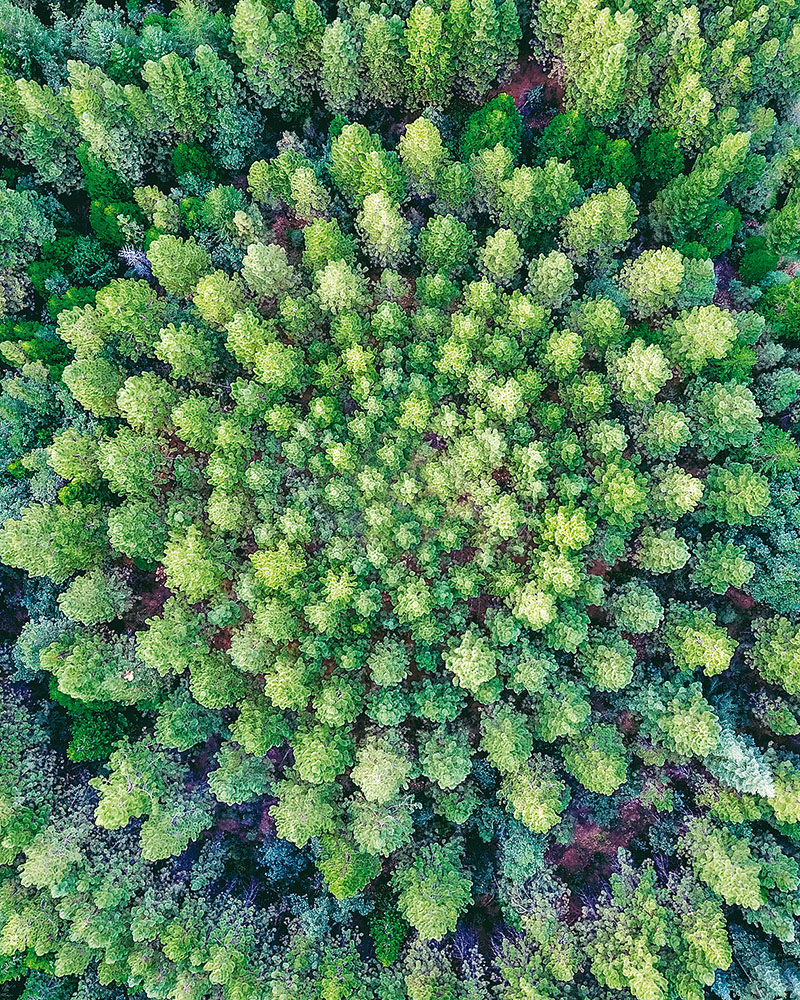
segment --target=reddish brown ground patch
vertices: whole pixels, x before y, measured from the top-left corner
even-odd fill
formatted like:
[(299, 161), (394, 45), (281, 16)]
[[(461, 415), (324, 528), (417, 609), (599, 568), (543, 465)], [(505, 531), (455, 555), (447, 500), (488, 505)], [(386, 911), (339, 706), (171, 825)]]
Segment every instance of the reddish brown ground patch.
[(543, 86), (545, 102), (563, 112), (564, 86), (562, 81), (551, 75), (530, 55), (523, 55), (518, 65), (507, 82), (491, 91), (487, 99), (495, 97), (502, 93), (507, 94), (513, 98), (517, 107), (522, 110), (528, 92), (538, 86)]
[(228, 627), (217, 632), (210, 640), (210, 645), (212, 649), (220, 651), (225, 651), (230, 649), (232, 641), (232, 629)]
[(598, 559), (587, 565), (587, 573), (594, 575), (600, 576), (605, 578), (609, 575), (611, 568), (606, 562)]
[(261, 804), (262, 807), (260, 820), (258, 828), (259, 833), (263, 838), (271, 837), (276, 835), (276, 826), (275, 821), (270, 812), (271, 807), (277, 800), (272, 797), (268, 797), (263, 800)]
[(714, 262), (715, 275), (717, 280), (717, 287), (713, 299), (713, 303), (721, 308), (732, 310), (734, 305), (730, 289), (731, 280), (737, 278), (737, 273), (735, 268), (731, 262), (724, 256)]
[(172, 591), (161, 583), (156, 583), (152, 590), (138, 593), (138, 609), (140, 616), (146, 619), (160, 615), (168, 598), (172, 595)]
[(751, 611), (755, 605), (755, 601), (752, 596), (730, 586), (725, 595), (732, 607), (741, 613)]
[(634, 837), (641, 832), (647, 821), (647, 810), (637, 799), (622, 806), (618, 821), (613, 828), (602, 827), (589, 818), (577, 820), (574, 826), (572, 843), (568, 845), (553, 844), (547, 853), (548, 860), (567, 873), (587, 873), (589, 882), (608, 879), (619, 848), (627, 848)]
[(286, 250), (292, 260), (299, 260), (298, 249), (293, 243), (290, 235), (293, 230), (304, 228), (305, 223), (292, 212), (276, 212), (272, 222), (272, 241)]

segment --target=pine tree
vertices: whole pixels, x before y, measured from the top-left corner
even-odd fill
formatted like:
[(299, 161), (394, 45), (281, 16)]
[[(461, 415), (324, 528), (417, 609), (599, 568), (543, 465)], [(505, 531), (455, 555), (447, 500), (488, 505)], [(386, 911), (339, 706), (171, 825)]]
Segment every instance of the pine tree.
[(405, 70), (408, 53), (404, 34), (405, 26), (403, 21), (397, 14), (387, 17), (379, 13), (372, 13), (365, 23), (361, 55), (364, 72), (363, 93), (364, 100), (389, 106), (404, 104), (406, 87)]
[(606, 7), (601, 7), (597, 0), (579, 0), (563, 34), (563, 57), (566, 73), (570, 105), (594, 123), (601, 124), (612, 121), (619, 115), (624, 99), (639, 34), (640, 21), (634, 10), (612, 12)]
[(360, 86), (359, 72), (360, 68), (360, 43), (353, 26), (350, 22), (337, 19), (326, 27), (322, 40), (321, 50), (321, 90), (326, 103), (334, 112), (345, 112), (353, 108), (359, 96)]
[(450, 91), (455, 73), (452, 52), (452, 44), (449, 37), (445, 17), (422, 0), (417, 0), (408, 17), (406, 24), (405, 41), (408, 49), (407, 84), (411, 98), (418, 104), (443, 105)]

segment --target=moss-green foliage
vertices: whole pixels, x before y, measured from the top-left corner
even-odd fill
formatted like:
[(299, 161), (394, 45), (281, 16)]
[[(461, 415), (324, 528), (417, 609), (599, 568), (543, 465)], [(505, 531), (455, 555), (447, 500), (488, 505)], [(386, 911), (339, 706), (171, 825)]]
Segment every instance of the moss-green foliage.
[(408, 932), (408, 927), (393, 903), (385, 898), (379, 897), (376, 901), (376, 905), (370, 920), (370, 932), (373, 942), (377, 959), (384, 966), (392, 965), (401, 953), (402, 946)]
[(775, 331), (791, 342), (800, 341), (800, 278), (795, 278), (790, 281), (774, 285), (768, 289), (759, 301), (759, 307), (765, 317)]
[(523, 125), (521, 116), (512, 98), (506, 94), (501, 94), (471, 114), (465, 125), (460, 144), (461, 155), (464, 160), (483, 149), (492, 149), (499, 143), (506, 147), (512, 154), (516, 162), (520, 159)]
[(77, 763), (84, 761), (106, 761), (112, 752), (117, 741), (124, 736), (127, 730), (126, 721), (115, 708), (95, 712), (87, 711), (76, 715), (72, 724), (72, 736), (67, 751), (68, 758)]
[[(594, 181), (601, 179), (614, 187), (618, 182), (629, 186), (637, 172), (636, 158), (630, 143), (624, 139), (609, 138), (604, 132), (594, 127), (577, 111), (556, 115), (542, 132), (540, 143), (540, 154), (545, 158), (553, 156), (571, 162), (577, 179), (582, 186), (589, 187)], [(644, 162), (640, 170), (645, 171)]]
[(677, 133), (673, 131), (653, 130), (641, 142), (639, 150), (640, 173), (643, 182), (655, 191), (663, 187), (675, 177), (683, 172), (685, 165), (685, 156), (680, 147)]
[[(524, 13), (507, 0), (377, 6), (253, 0), (166, 5), (70, 3), (43, 22), (35, 5), (0, 0), (0, 558), (3, 564), (0, 807), (0, 978), (16, 996), (116, 1000), (137, 994), (177, 1000), (645, 1000), (784, 1000), (796, 990), (800, 799), (800, 530), (798, 194), (798, 7), (794, 0), (760, 7), (542, 0)], [(558, 76), (540, 92), (537, 66), (514, 67), (520, 43)]]

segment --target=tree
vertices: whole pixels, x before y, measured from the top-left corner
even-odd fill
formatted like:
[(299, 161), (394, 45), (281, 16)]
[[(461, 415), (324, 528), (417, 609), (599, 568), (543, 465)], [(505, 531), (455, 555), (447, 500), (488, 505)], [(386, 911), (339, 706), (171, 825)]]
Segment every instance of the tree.
[(203, 743), (220, 729), (220, 719), (217, 713), (200, 705), (193, 699), (185, 685), (175, 690), (159, 709), (154, 732), (155, 738), (165, 748), (185, 751)]
[(407, 75), (406, 79), (409, 93), (413, 100), (421, 104), (443, 104), (451, 88), (455, 72), (450, 42), (444, 17), (422, 0), (418, 0), (413, 7), (406, 22), (405, 41), (408, 50)]
[(47, 453), (48, 462), (55, 472), (64, 479), (80, 482), (93, 482), (100, 476), (97, 461), (97, 446), (101, 435), (95, 430), (83, 433), (71, 426), (54, 436)]
[[(264, 757), (270, 749), (281, 745), (288, 740), (291, 734), (291, 729), (282, 713), (271, 705), (266, 699), (249, 697), (238, 703), (239, 715), (230, 728), (231, 734), (247, 753), (255, 757)], [(242, 670), (241, 661), (234, 656), (234, 662)], [(238, 635), (244, 637), (244, 633), (239, 631)]]
[(759, 303), (761, 309), (769, 325), (775, 332), (791, 341), (795, 341), (800, 338), (800, 280), (796, 278), (784, 284), (777, 284), (768, 289)]
[(766, 478), (755, 472), (749, 464), (731, 462), (725, 469), (715, 465), (709, 473), (704, 501), (705, 510), (716, 519), (732, 525), (746, 525), (765, 512), (769, 504), (769, 488)]
[(485, 149), (493, 149), (499, 143), (511, 152), (515, 162), (519, 161), (523, 128), (522, 118), (512, 98), (507, 94), (500, 94), (472, 113), (467, 120), (461, 139), (461, 157), (467, 162), (473, 154)]
[(181, 802), (174, 799), (174, 788), (181, 771), (175, 756), (147, 742), (130, 743), (126, 741), (120, 744), (110, 758), (110, 777), (91, 779), (91, 784), (99, 791), (100, 800), (95, 813), (97, 825), (107, 829), (118, 829), (127, 825), (131, 818), (146, 816), (141, 832), (142, 854), (146, 860), (155, 861), (181, 853), (209, 824), (210, 804), (200, 796)]
[(700, 479), (692, 475), (675, 465), (670, 465), (659, 468), (654, 486), (652, 501), (654, 509), (669, 520), (677, 521), (684, 515), (696, 509), (705, 493), (705, 483)]
[(31, 164), (40, 183), (53, 185), (59, 194), (70, 189), (76, 181), (77, 167), (74, 154), (76, 138), (70, 98), (63, 90), (56, 92), (32, 79), (26, 79), (16, 74), (4, 73), (1, 88), (4, 117), (8, 127), (9, 151), (13, 150), (15, 160)]
[(575, 304), (569, 313), (568, 320), (570, 328), (576, 330), (593, 349), (600, 351), (619, 341), (623, 334), (625, 322), (618, 306), (606, 297), (585, 299)]
[[(677, 175), (658, 193), (651, 206), (650, 220), (657, 239), (664, 240), (668, 234), (681, 244), (696, 238), (714, 256), (727, 249), (736, 226), (732, 211), (721, 198), (722, 193), (744, 163), (750, 139), (749, 132), (728, 134), (718, 145), (713, 147), (697, 159), (690, 173)], [(696, 123), (701, 117), (694, 108), (690, 113)]]
[(157, 678), (133, 653), (130, 641), (119, 639), (109, 643), (85, 630), (76, 630), (50, 646), (41, 655), (41, 666), (53, 674), (62, 693), (81, 702), (116, 702), (127, 705), (153, 698), (158, 690)]
[(290, 178), (290, 198), (295, 212), (299, 218), (305, 221), (311, 221), (326, 213), (330, 204), (330, 192), (320, 181), (314, 169), (308, 166), (301, 166), (294, 170)]
[(664, 632), (664, 636), (672, 654), (673, 660), (681, 671), (690, 671), (702, 668), (707, 675), (719, 674), (729, 666), (737, 647), (735, 640), (729, 638), (725, 629), (717, 625), (714, 614), (705, 610), (694, 611), (688, 608), (674, 607), (670, 611)]
[(0, 223), (3, 236), (0, 245), (0, 267), (5, 268), (25, 266), (33, 259), (37, 252), (45, 243), (54, 239), (57, 232), (52, 221), (47, 216), (46, 203), (34, 193), (29, 191), (19, 191), (12, 189), (3, 181), (0, 185)]
[(645, 425), (639, 441), (645, 449), (652, 457), (673, 458), (678, 454), (682, 447), (688, 443), (691, 437), (691, 430), (688, 417), (672, 403), (666, 402), (654, 404)]
[(486, 753), (490, 763), (503, 773), (515, 773), (521, 769), (530, 756), (532, 749), (532, 738), (524, 715), (507, 705), (501, 705), (490, 715), (484, 716), (482, 720), (482, 730), (481, 747)]
[(208, 656), (210, 648), (203, 634), (202, 621), (196, 612), (191, 611), (179, 598), (171, 597), (165, 603), (162, 616), (150, 618), (146, 622), (147, 628), (137, 632), (137, 654), (143, 662), (161, 674), (170, 672), (181, 673), (189, 669), (196, 660)]
[(751, 909), (758, 909), (766, 902), (760, 882), (761, 867), (750, 851), (746, 841), (722, 829), (715, 829), (708, 823), (694, 821), (683, 844), (691, 859), (692, 865), (698, 877), (720, 895), (730, 905), (738, 905)]
[(566, 769), (588, 790), (601, 794), (609, 795), (626, 782), (627, 774), (627, 763), (625, 749), (620, 733), (613, 725), (595, 724), (565, 746), (562, 752)]
[(262, 0), (242, 0), (236, 7), (231, 22), (234, 49), (242, 61), (248, 81), (254, 90), (268, 106), (284, 105), (294, 108), (305, 103), (312, 90), (319, 67), (319, 53), (326, 20), (314, 0), (296, 0), (289, 8), (276, 11)]
[(471, 161), (479, 193), (485, 191), (484, 197), (490, 210), (494, 211), (500, 224), (513, 230), (522, 239), (527, 239), (541, 230), (554, 230), (569, 211), (580, 190), (571, 163), (561, 163), (551, 156), (542, 167), (521, 166), (511, 170), (512, 153), (500, 145), (506, 159), (505, 168), (484, 178), (479, 170), (481, 163), (481, 153), (475, 154)]
[(84, 360), (74, 360), (64, 369), (63, 376), (65, 385), (69, 388), (76, 400), (90, 412), (101, 417), (117, 415), (116, 396), (122, 381), (120, 371), (116, 366), (102, 358), (88, 358)]
[(692, 401), (691, 415), (694, 419), (694, 429), (703, 451), (709, 457), (714, 457), (722, 450), (740, 448), (752, 443), (761, 428), (760, 418), (762, 414), (751, 391), (746, 387), (734, 382), (710, 385), (699, 383)]
[(458, 684), (469, 691), (477, 692), (496, 676), (496, 656), (487, 640), (474, 629), (469, 629), (464, 634), (460, 643), (445, 656), (445, 665), (454, 675)]
[(349, 813), (350, 827), (357, 845), (361, 850), (374, 855), (388, 856), (409, 842), (413, 832), (413, 814), (416, 804), (409, 796), (401, 795), (394, 800), (383, 804), (370, 801), (363, 797), (354, 797), (349, 804)]
[[(79, 133), (96, 156), (128, 181), (134, 182), (140, 179), (143, 173), (148, 143), (144, 140), (152, 115), (142, 91), (132, 87), (127, 93), (121, 85), (113, 80), (98, 66), (90, 67), (86, 62), (68, 59), (69, 98)], [(134, 106), (139, 113), (139, 119), (132, 113)]]
[(637, 339), (628, 348), (624, 355), (610, 361), (609, 368), (619, 384), (621, 400), (632, 406), (637, 407), (650, 403), (672, 376), (672, 369), (664, 353), (657, 344), (646, 345), (643, 340)]
[[(667, 996), (668, 983), (661, 966), (661, 950), (666, 942), (667, 912), (657, 901), (654, 890), (655, 870), (648, 865), (638, 873), (623, 856), (622, 872), (614, 872), (604, 898), (604, 906), (588, 951), (591, 971), (601, 986), (613, 989), (629, 988), (637, 1000)], [(625, 951), (621, 952), (614, 943), (622, 938), (627, 942)]]
[(701, 72), (703, 56), (707, 50), (707, 44), (701, 34), (698, 12), (687, 7), (677, 18), (671, 31), (669, 56), (665, 81), (660, 91), (658, 107), (661, 127), (676, 132), (681, 142), (687, 147), (696, 147), (700, 143), (703, 131), (708, 126), (714, 103), (713, 96), (704, 84)]
[(162, 329), (159, 342), (154, 348), (157, 358), (170, 365), (171, 373), (174, 378), (191, 377), (198, 380), (209, 373), (216, 358), (214, 349), (205, 331), (193, 324), (183, 323), (177, 327), (172, 323)]
[(142, 78), (148, 85), (147, 95), (155, 111), (183, 141), (204, 137), (209, 115), (207, 104), (207, 94), (200, 74), (192, 68), (188, 61), (173, 51), (156, 61), (150, 60), (142, 67)]
[(151, 434), (136, 433), (132, 428), (122, 425), (114, 437), (106, 439), (99, 447), (98, 462), (100, 470), (114, 492), (124, 496), (144, 500), (150, 497), (152, 492), (152, 484), (163, 464), (164, 458), (157, 439)]
[(289, 263), (286, 252), (283, 247), (275, 244), (266, 244), (255, 242), (248, 247), (242, 263), (242, 275), (246, 284), (252, 291), (270, 298), (280, 298), (297, 290), (301, 282), (300, 276), (296, 268)]
[(337, 809), (335, 803), (335, 786), (305, 784), (290, 772), (288, 777), (275, 786), (279, 801), (272, 809), (272, 814), (275, 820), (278, 836), (290, 841), (300, 848), (304, 847), (310, 839), (326, 834), (332, 834), (336, 828)]
[(589, 187), (603, 174), (603, 163), (607, 141), (606, 135), (598, 129), (592, 127), (589, 121), (579, 112), (570, 110), (554, 116), (544, 129), (541, 139), (541, 151), (543, 156), (570, 161), (572, 168), (581, 187)]
[(380, 861), (373, 855), (359, 851), (339, 837), (323, 836), (320, 839), (320, 856), (318, 863), (327, 887), (337, 899), (351, 898), (361, 892), (365, 887), (381, 870)]
[(575, 109), (596, 123), (611, 121), (618, 115), (629, 78), (634, 68), (635, 47), (638, 40), (640, 23), (635, 11), (611, 11), (600, 6), (597, 0), (580, 0), (566, 26), (563, 35), (563, 57), (568, 84), (569, 102)]
[(188, 598), (192, 603), (210, 595), (217, 590), (226, 572), (225, 550), (221, 540), (207, 538), (196, 525), (192, 525), (184, 532), (172, 532), (167, 542), (163, 559), (168, 581)]
[(461, 867), (458, 847), (455, 843), (447, 846), (432, 844), (420, 851), (411, 863), (397, 870), (392, 879), (393, 887), (399, 892), (398, 907), (401, 913), (416, 930), (424, 940), (437, 940), (455, 929), (458, 918), (471, 899), (471, 880)]
[(469, 745), (463, 733), (442, 727), (421, 739), (419, 747), (420, 765), (423, 774), (442, 789), (448, 791), (460, 785), (468, 775), (471, 764)]
[(695, 550), (696, 565), (692, 573), (692, 579), (698, 586), (706, 588), (717, 594), (723, 594), (731, 587), (741, 590), (750, 579), (755, 571), (755, 565), (746, 558), (747, 548), (724, 540), (718, 532)]
[(360, 88), (359, 71), (359, 41), (350, 23), (338, 18), (325, 27), (320, 51), (321, 59), (321, 90), (328, 106), (334, 111), (343, 112), (352, 108), (358, 97)]
[(363, 234), (365, 247), (375, 263), (386, 266), (395, 266), (405, 258), (409, 251), (411, 243), (411, 229), (409, 224), (401, 215), (397, 206), (383, 190), (366, 196), (356, 222)]
[(545, 309), (561, 309), (572, 296), (574, 284), (577, 276), (569, 257), (559, 251), (552, 251), (547, 254), (543, 254), (532, 260), (529, 269), (528, 285), (534, 301)]
[(308, 271), (313, 272), (334, 261), (342, 260), (349, 264), (355, 263), (355, 245), (353, 240), (342, 232), (337, 220), (325, 220), (319, 219), (304, 228), (303, 232), (305, 247), (303, 254), (303, 265)]
[(209, 773), (209, 789), (217, 800), (229, 804), (236, 804), (256, 800), (265, 794), (271, 786), (273, 775), (271, 761), (250, 755), (245, 749), (225, 741), (220, 748), (217, 757), (218, 767)]
[(367, 195), (383, 190), (399, 202), (405, 193), (405, 178), (396, 154), (390, 154), (383, 150), (379, 137), (370, 133), (363, 125), (354, 123), (345, 125), (341, 132), (331, 142), (329, 171), (334, 181), (352, 205), (359, 207)]
[(468, 100), (478, 101), (485, 95), (497, 77), (501, 77), (516, 58), (516, 44), (521, 36), (518, 14), (513, 4), (497, 3), (493, 0), (458, 0), (450, 5), (448, 26), (456, 72), (456, 85)]
[(619, 275), (619, 283), (630, 301), (632, 312), (639, 318), (645, 319), (663, 314), (674, 306), (684, 277), (684, 262), (680, 252), (669, 247), (663, 247), (657, 250), (647, 250), (634, 259), (626, 262)]
[(585, 262), (594, 254), (600, 267), (604, 267), (613, 252), (626, 244), (633, 235), (632, 227), (638, 215), (638, 211), (627, 190), (620, 184), (607, 192), (592, 195), (580, 206), (571, 210), (564, 219), (563, 228), (565, 245), (574, 252), (576, 260)]
[(328, 264), (314, 275), (314, 285), (324, 311), (336, 315), (358, 311), (366, 306), (368, 300), (366, 283), (360, 274), (342, 259)]
[(579, 648), (575, 660), (590, 685), (602, 691), (618, 691), (630, 684), (633, 679), (636, 656), (634, 649), (626, 640), (613, 631), (593, 633)]
[(680, 314), (677, 319), (668, 326), (665, 332), (671, 356), (676, 364), (692, 372), (699, 372), (707, 362), (713, 359), (722, 359), (727, 355), (738, 336), (738, 330), (730, 315), (713, 304), (695, 308)]
[(24, 508), (20, 518), (6, 520), (0, 528), (0, 557), (6, 564), (25, 570), (33, 576), (47, 576), (57, 584), (63, 584), (74, 572), (88, 570), (98, 565), (103, 555), (104, 517), (99, 507), (78, 502), (69, 506), (45, 504), (32, 504)]
[(165, 235), (159, 237), (151, 243), (148, 249), (148, 257), (155, 276), (168, 292), (185, 297), (193, 290), (199, 279), (210, 271), (211, 263), (208, 253), (192, 238), (185, 240), (175, 236)]
[(202, 320), (213, 326), (222, 327), (232, 320), (235, 315), (243, 306), (243, 298), (241, 281), (238, 277), (231, 279), (224, 271), (218, 270), (199, 278), (192, 297), (193, 303)]
[(597, 513), (611, 525), (622, 526), (631, 524), (647, 507), (647, 481), (646, 477), (633, 471), (630, 467), (615, 462), (595, 470), (596, 484), (591, 491), (597, 502)]
[(427, 269), (434, 272), (443, 272), (449, 275), (457, 274), (468, 266), (475, 249), (475, 241), (467, 226), (451, 215), (433, 216), (420, 233), (419, 242), (419, 254)]
[(757, 637), (753, 652), (754, 665), (764, 679), (772, 683), (779, 684), (788, 694), (796, 694), (800, 689), (800, 659), (798, 655), (798, 630), (787, 618), (778, 617), (759, 621)]
[(365, 22), (361, 57), (365, 75), (364, 79), (363, 92), (366, 99), (387, 105), (398, 104), (404, 102), (406, 85), (404, 70), (408, 56), (404, 32), (405, 26), (403, 21), (397, 14), (387, 17), (380, 13), (372, 13)]
[(766, 230), (766, 245), (771, 252), (779, 257), (797, 257), (800, 253), (800, 238), (797, 233), (800, 228), (800, 192), (793, 190), (787, 198), (782, 208), (773, 212), (767, 221)]
[(178, 395), (167, 381), (150, 372), (146, 372), (141, 375), (130, 376), (120, 388), (117, 394), (117, 405), (121, 414), (135, 430), (151, 435), (163, 429), (169, 420), (171, 412), (178, 400)]
[(323, 725), (308, 724), (299, 728), (295, 733), (291, 743), (295, 759), (295, 766), (298, 774), (301, 779), (312, 784), (327, 784), (331, 782), (353, 763), (353, 749), (352, 740), (339, 730)]
[(360, 788), (367, 801), (383, 804), (391, 801), (406, 788), (413, 769), (407, 750), (391, 732), (387, 737), (374, 736), (368, 737), (358, 749), (354, 766), (351, 772), (351, 778)]
[(401, 162), (417, 191), (423, 195), (428, 195), (436, 189), (436, 180), (450, 161), (449, 153), (443, 142), (439, 130), (429, 117), (423, 115), (407, 125), (405, 131), (398, 144), (398, 152)]
[(614, 621), (622, 631), (637, 634), (652, 632), (659, 626), (663, 618), (663, 607), (657, 594), (645, 584), (633, 582), (624, 585), (618, 590), (612, 602)]
[(124, 577), (117, 573), (106, 573), (98, 568), (74, 579), (58, 599), (59, 606), (67, 617), (82, 624), (91, 625), (117, 618), (132, 605), (132, 591)]
[(504, 778), (499, 790), (500, 797), (507, 802), (514, 817), (535, 833), (544, 833), (560, 822), (562, 809), (567, 805), (570, 796), (566, 784), (558, 779), (551, 764), (542, 755), (534, 754), (520, 769)]
[(518, 239), (514, 233), (506, 229), (499, 229), (496, 233), (488, 237), (484, 247), (479, 253), (479, 262), (488, 275), (500, 284), (509, 284), (523, 265), (523, 255)]
[(166, 528), (157, 509), (150, 501), (131, 499), (126, 504), (108, 511), (108, 537), (113, 548), (123, 554), (150, 564), (158, 562), (163, 555), (167, 534)]
[(652, 188), (657, 190), (663, 187), (676, 176), (683, 173), (685, 165), (685, 158), (678, 141), (679, 138), (677, 132), (654, 129), (642, 141), (639, 153), (642, 177)]

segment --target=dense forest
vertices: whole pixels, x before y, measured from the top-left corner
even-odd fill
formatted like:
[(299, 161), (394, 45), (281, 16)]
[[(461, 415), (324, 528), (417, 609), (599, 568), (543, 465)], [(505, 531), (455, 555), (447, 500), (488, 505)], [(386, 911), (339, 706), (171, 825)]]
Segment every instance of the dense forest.
[(800, 1000), (800, 0), (405, 0), (0, 1), (0, 997), (42, 1000)]

